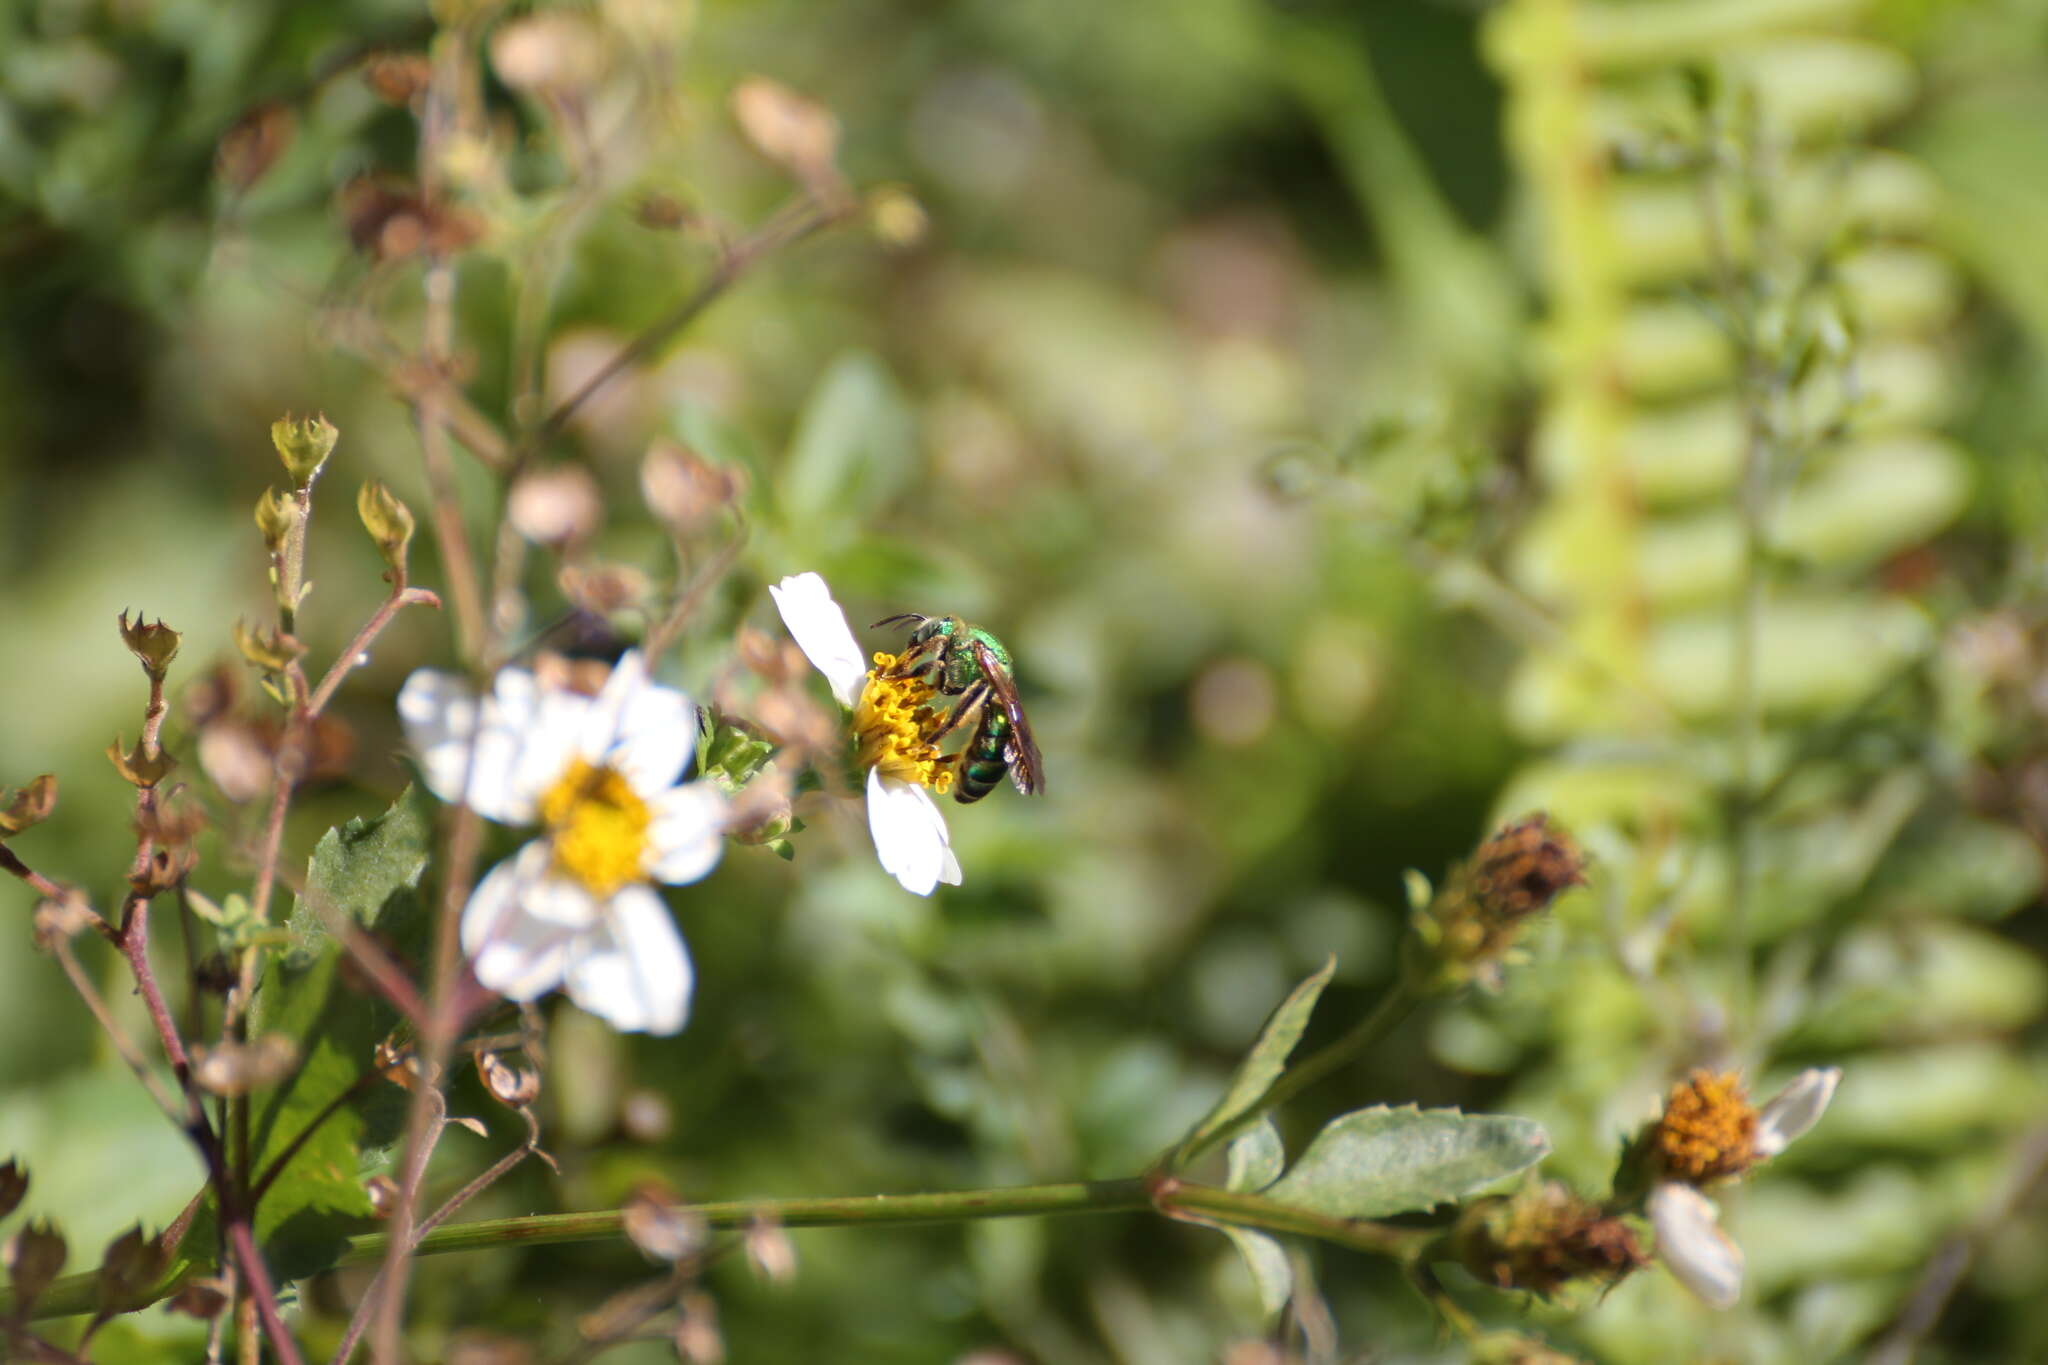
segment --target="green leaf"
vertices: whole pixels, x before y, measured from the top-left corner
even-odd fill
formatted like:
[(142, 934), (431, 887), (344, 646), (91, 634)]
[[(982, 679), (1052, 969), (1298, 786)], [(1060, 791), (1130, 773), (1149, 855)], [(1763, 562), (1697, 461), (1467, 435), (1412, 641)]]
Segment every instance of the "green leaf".
[(1319, 970), (1296, 986), (1267, 1019), (1255, 1044), (1238, 1067), (1225, 1094), (1204, 1118), (1197, 1123), (1180, 1145), (1177, 1151), (1188, 1158), (1203, 1149), (1217, 1136), (1247, 1114), (1284, 1071), (1287, 1060), (1305, 1030), (1313, 1010), (1337, 963), (1332, 955)]
[(355, 820), (328, 832), (314, 849), (303, 893), (289, 921), (290, 950), (269, 965), (253, 1006), (252, 1032), (284, 1034), (298, 1044), (301, 1065), (278, 1089), (252, 1100), (253, 1145), (258, 1173), (266, 1170), (332, 1103), (351, 1095), (311, 1133), (266, 1195), (256, 1213), (256, 1233), (280, 1278), (297, 1278), (332, 1264), (346, 1237), (372, 1213), (363, 1188), (362, 1147), (394, 1141), (403, 1116), (405, 1093), (380, 1081), (369, 1081), (375, 1046), (397, 1023), (396, 1013), (376, 996), (350, 988), (339, 975), (342, 948), (329, 926), (341, 918), (384, 936), (403, 960), (419, 960), (425, 926), (416, 890), (434, 837), (434, 802), (415, 786), (409, 786), (389, 811), (371, 820)]
[(1502, 1115), (1466, 1115), (1453, 1110), (1375, 1107), (1340, 1116), (1325, 1127), (1283, 1178), (1262, 1192), (1267, 1199), (1337, 1217), (1374, 1218), (1430, 1209), (1530, 1167), (1550, 1150), (1544, 1128), (1532, 1120)]
[(1263, 1315), (1269, 1319), (1281, 1312), (1293, 1294), (1294, 1284), (1293, 1270), (1285, 1251), (1274, 1238), (1262, 1232), (1231, 1225), (1222, 1225), (1221, 1229), (1231, 1240), (1243, 1258), (1258, 1295)]
[(1252, 1193), (1264, 1189), (1282, 1176), (1285, 1166), (1285, 1153), (1278, 1131), (1270, 1119), (1263, 1119), (1230, 1142), (1227, 1151), (1227, 1174), (1225, 1188), (1233, 1192)]
[(899, 490), (908, 479), (916, 447), (915, 422), (885, 364), (873, 354), (853, 350), (839, 356), (810, 396), (775, 486), (790, 529), (857, 526)]

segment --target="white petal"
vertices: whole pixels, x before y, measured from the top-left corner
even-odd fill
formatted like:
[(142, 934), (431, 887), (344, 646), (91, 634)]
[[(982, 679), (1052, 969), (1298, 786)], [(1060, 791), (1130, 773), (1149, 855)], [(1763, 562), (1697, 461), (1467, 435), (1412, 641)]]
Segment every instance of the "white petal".
[(648, 833), (649, 847), (648, 875), (672, 885), (693, 882), (705, 876), (719, 861), (724, 847), (723, 828), (728, 803), (722, 793), (708, 782), (695, 782), (669, 789), (649, 801), (653, 817)]
[(693, 983), (692, 969), (684, 944), (665, 905), (651, 889), (637, 885), (624, 888), (607, 901), (603, 923), (580, 938), (566, 976), (569, 994), (579, 1007), (608, 1021), (618, 1030), (668, 1035), (679, 1031), (687, 1018)]
[(822, 577), (812, 571), (786, 578), (769, 589), (788, 631), (805, 655), (826, 678), (834, 695), (844, 707), (854, 707), (868, 672), (868, 659), (855, 639), (845, 617)]
[(694, 705), (680, 692), (650, 683), (643, 658), (636, 650), (622, 656), (585, 720), (579, 748), (588, 761), (608, 764), (624, 774), (637, 793), (646, 800), (675, 785), (696, 748), (696, 718)]
[(961, 869), (951, 850), (945, 819), (926, 787), (883, 776), (878, 769), (870, 769), (867, 784), (867, 810), (871, 833), (881, 865), (906, 889), (918, 895), (929, 895), (941, 881), (959, 885)]
[(1841, 1068), (1808, 1068), (1797, 1075), (1760, 1110), (1753, 1143), (1754, 1154), (1761, 1160), (1776, 1156), (1792, 1141), (1811, 1129), (1823, 1115), (1841, 1078)]
[(577, 930), (531, 916), (523, 906), (521, 892), (531, 851), (542, 846), (535, 842), (491, 870), (475, 888), (464, 910), (460, 926), (462, 945), (481, 984), (512, 1000), (531, 1001), (561, 983), (569, 960), (569, 950)]
[(1648, 1200), (1648, 1212), (1657, 1236), (1657, 1255), (1677, 1280), (1710, 1307), (1726, 1310), (1739, 1299), (1743, 1272), (1742, 1250), (1717, 1226), (1718, 1213), (1714, 1204), (1689, 1185), (1665, 1181), (1654, 1188)]
[[(456, 675), (421, 669), (409, 677), (398, 697), (398, 712), (409, 742), (419, 757), (429, 789), (446, 802), (462, 801), (467, 778), (468, 803), (485, 817), (503, 823), (529, 823), (534, 816), (531, 795), (515, 778), (529, 714), (516, 679), (511, 682), (511, 708), (502, 694), (506, 676), (501, 674), (501, 691), (480, 705), (464, 680)], [(518, 674), (530, 685), (530, 675)]]

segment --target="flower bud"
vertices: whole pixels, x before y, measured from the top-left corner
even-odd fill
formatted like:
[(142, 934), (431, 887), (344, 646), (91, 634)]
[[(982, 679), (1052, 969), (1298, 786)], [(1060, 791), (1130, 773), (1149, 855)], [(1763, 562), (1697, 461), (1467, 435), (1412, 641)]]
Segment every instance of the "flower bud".
[(0, 842), (47, 819), (54, 809), (57, 797), (58, 783), (55, 775), (46, 773), (35, 778), (25, 786), (5, 796), (4, 803), (0, 803)]
[(321, 415), (299, 420), (288, 415), (273, 424), (271, 430), (273, 443), (296, 488), (303, 489), (311, 486), (338, 441), (338, 430)]
[(147, 1236), (139, 1224), (109, 1244), (98, 1272), (98, 1296), (101, 1313), (109, 1315), (145, 1306), (168, 1267), (170, 1250), (162, 1238)]
[(1584, 856), (1564, 832), (1552, 829), (1540, 813), (1503, 827), (1478, 847), (1471, 859), (1453, 869), (1414, 920), (1408, 948), (1422, 959), (1410, 965), (1430, 987), (1440, 990), (1457, 989), (1475, 980), (1492, 985), (1500, 977), (1500, 964), (1526, 925), (1566, 889), (1583, 883)]
[(168, 751), (159, 746), (147, 749), (141, 740), (124, 754), (120, 737), (107, 748), (107, 756), (123, 779), (139, 789), (154, 788), (177, 767), (177, 762)]
[(357, 501), (359, 518), (398, 581), (405, 576), (408, 546), (416, 524), (408, 507), (380, 480), (369, 480), (360, 489)]
[(140, 614), (131, 625), (125, 610), (118, 619), (120, 631), (125, 643), (141, 664), (152, 681), (161, 683), (171, 662), (178, 652), (181, 637), (178, 632), (168, 627), (160, 620), (150, 625)]
[(63, 1235), (46, 1219), (35, 1219), (19, 1230), (7, 1243), (0, 1260), (4, 1260), (15, 1299), (16, 1313), (24, 1315), (61, 1271), (69, 1252)]
[(234, 191), (245, 191), (260, 181), (290, 146), (295, 132), (295, 118), (290, 106), (272, 99), (259, 104), (247, 111), (220, 139), (215, 149), (215, 172)]
[(0, 1167), (0, 1219), (7, 1217), (21, 1204), (29, 1186), (29, 1178), (26, 1171), (15, 1160), (10, 1160)]
[(260, 496), (254, 512), (254, 519), (267, 549), (274, 554), (280, 552), (300, 517), (300, 507), (296, 499), (273, 488), (266, 488)]

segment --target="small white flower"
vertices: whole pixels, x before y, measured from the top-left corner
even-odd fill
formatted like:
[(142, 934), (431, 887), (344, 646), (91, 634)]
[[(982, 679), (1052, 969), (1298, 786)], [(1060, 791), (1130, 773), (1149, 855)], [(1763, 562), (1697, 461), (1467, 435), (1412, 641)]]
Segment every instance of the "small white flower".
[(1756, 1160), (1767, 1160), (1781, 1153), (1787, 1145), (1811, 1129), (1822, 1116), (1831, 1100), (1842, 1074), (1839, 1067), (1808, 1068), (1799, 1073), (1759, 1111), (1752, 1149)]
[(1727, 1310), (1739, 1299), (1743, 1275), (1743, 1256), (1739, 1247), (1718, 1227), (1718, 1211), (1714, 1203), (1688, 1184), (1669, 1181), (1657, 1184), (1648, 1198), (1648, 1213), (1657, 1237), (1657, 1255), (1677, 1280), (1710, 1307)]
[(480, 983), (510, 999), (528, 1002), (561, 985), (577, 1005), (621, 1030), (673, 1035), (687, 1018), (693, 982), (690, 960), (669, 912), (648, 881), (683, 884), (705, 876), (721, 857), (725, 799), (707, 783), (679, 783), (695, 745), (695, 709), (681, 693), (651, 683), (639, 654), (627, 653), (595, 697), (546, 684), (524, 670), (502, 670), (489, 697), (478, 700), (459, 677), (423, 669), (409, 677), (398, 698), (399, 716), (431, 790), (444, 801), (465, 801), (497, 823), (544, 826), (545, 832), (483, 877), (462, 913), (461, 941)]
[(794, 641), (826, 679), (839, 703), (853, 711), (859, 758), (865, 768), (868, 823), (882, 867), (910, 892), (929, 896), (940, 882), (959, 885), (963, 874), (951, 847), (944, 816), (931, 794), (932, 785), (949, 782), (950, 774), (935, 766), (936, 754), (916, 727), (912, 691), (923, 684), (873, 678), (866, 658), (823, 578), (812, 571), (783, 579), (769, 590)]

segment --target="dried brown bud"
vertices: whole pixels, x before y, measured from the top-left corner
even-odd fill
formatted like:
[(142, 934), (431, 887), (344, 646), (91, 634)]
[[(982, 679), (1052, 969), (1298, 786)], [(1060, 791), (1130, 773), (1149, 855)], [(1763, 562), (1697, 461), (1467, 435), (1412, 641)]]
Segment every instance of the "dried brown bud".
[(16, 1232), (0, 1255), (8, 1272), (17, 1312), (24, 1315), (61, 1271), (68, 1255), (68, 1249), (62, 1234), (46, 1219), (35, 1219)]
[(195, 1044), (192, 1049), (192, 1073), (195, 1084), (210, 1093), (232, 1097), (244, 1095), (274, 1086), (290, 1074), (297, 1061), (298, 1049), (288, 1036), (270, 1033), (248, 1044), (226, 1041), (213, 1048)]
[(493, 1052), (479, 1052), (476, 1056), (477, 1069), (487, 1091), (499, 1102), (511, 1108), (522, 1109), (530, 1105), (541, 1091), (540, 1075), (535, 1071), (509, 1066)]
[(166, 1311), (201, 1320), (212, 1320), (225, 1308), (229, 1298), (225, 1282), (218, 1279), (206, 1278), (186, 1281), (166, 1304)]
[(177, 767), (177, 761), (159, 745), (152, 751), (146, 748), (142, 740), (124, 753), (119, 735), (106, 751), (108, 758), (122, 778), (137, 788), (148, 789), (155, 787)]
[(506, 515), (515, 530), (530, 543), (554, 547), (572, 546), (588, 538), (600, 525), (603, 513), (600, 491), (593, 476), (582, 465), (564, 464), (527, 473), (516, 481), (507, 497)]
[(380, 480), (365, 481), (359, 492), (357, 503), (359, 517), (391, 571), (393, 582), (402, 582), (406, 571), (408, 546), (415, 529), (414, 517), (407, 506)]
[(485, 227), (479, 217), (457, 206), (429, 202), (409, 186), (383, 177), (365, 175), (348, 182), (338, 194), (339, 206), (352, 244), (386, 262), (424, 252), (437, 256), (450, 256), (479, 239)]
[(651, 192), (642, 197), (634, 207), (635, 220), (642, 226), (657, 231), (676, 231), (691, 225), (696, 221), (696, 215), (688, 203), (675, 195), (658, 192)]
[(663, 443), (650, 448), (642, 463), (640, 478), (643, 495), (648, 506), (676, 535), (687, 536), (703, 529), (736, 500), (740, 492), (737, 471), (722, 470), (683, 446)]
[(1502, 962), (1527, 924), (1566, 889), (1583, 883), (1584, 857), (1565, 833), (1548, 826), (1547, 817), (1540, 813), (1504, 827), (1480, 845), (1470, 860), (1455, 867), (1416, 917), (1406, 950), (1411, 954), (1410, 970), (1433, 990), (1454, 990), (1476, 980), (1489, 986), (1498, 982)]
[(1593, 1278), (1612, 1284), (1648, 1262), (1628, 1224), (1556, 1182), (1544, 1182), (1512, 1195), (1475, 1201), (1462, 1213), (1454, 1236), (1460, 1260), (1476, 1277), (1497, 1287), (1547, 1294), (1574, 1280)]
[(25, 1196), (30, 1183), (28, 1174), (15, 1160), (10, 1160), (0, 1167), (0, 1219), (7, 1217), (19, 1206)]
[(250, 108), (220, 139), (215, 150), (215, 171), (221, 180), (237, 192), (245, 191), (258, 183), (290, 146), (295, 132), (295, 117), (288, 106), (278, 101), (265, 101)]
[(415, 1046), (410, 1041), (403, 1041), (394, 1035), (381, 1040), (373, 1050), (373, 1063), (389, 1082), (414, 1091), (421, 1082), (422, 1061)]
[(107, 1315), (146, 1306), (168, 1267), (170, 1250), (161, 1237), (150, 1237), (139, 1224), (109, 1244), (98, 1272), (98, 1298), (101, 1312)]
[(670, 1191), (653, 1184), (643, 1184), (630, 1194), (621, 1210), (623, 1231), (643, 1253), (656, 1260), (674, 1263), (694, 1255), (706, 1245), (710, 1231), (701, 1217), (681, 1206)]
[(151, 897), (173, 889), (185, 880), (196, 867), (198, 861), (197, 852), (188, 846), (180, 848), (163, 847), (154, 849), (139, 870), (130, 873), (126, 879), (131, 890), (146, 897)]
[(205, 810), (186, 794), (188, 789), (180, 785), (152, 807), (137, 813), (135, 829), (138, 836), (162, 848), (187, 851), (210, 826)]
[(4, 796), (4, 801), (0, 801), (0, 842), (45, 820), (53, 813), (58, 793), (58, 781), (54, 774), (45, 773), (31, 780), (27, 785)]
[(364, 60), (362, 74), (365, 83), (380, 100), (397, 107), (409, 107), (424, 92), (431, 78), (431, 64), (425, 54), (408, 52), (376, 52)]
[(161, 683), (171, 662), (177, 654), (181, 638), (178, 632), (168, 627), (161, 620), (151, 625), (139, 615), (131, 625), (125, 609), (118, 619), (120, 632), (124, 641), (153, 681)]
[(338, 441), (338, 430), (321, 415), (300, 419), (288, 415), (272, 424), (271, 432), (272, 443), (297, 489), (310, 488)]

